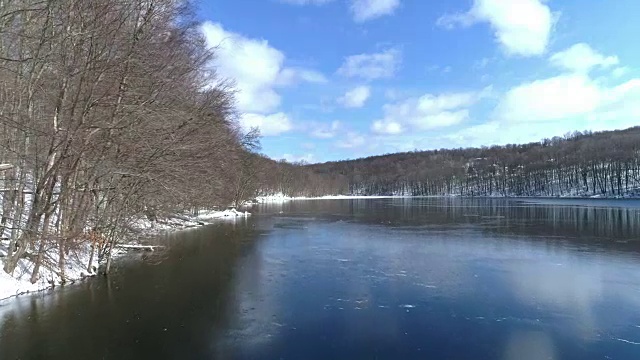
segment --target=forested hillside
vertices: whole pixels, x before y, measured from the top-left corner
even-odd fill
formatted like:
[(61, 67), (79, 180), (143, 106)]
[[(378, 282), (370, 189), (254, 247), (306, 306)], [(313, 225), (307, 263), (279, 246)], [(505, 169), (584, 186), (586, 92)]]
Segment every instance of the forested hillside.
[(130, 221), (189, 210), (238, 203), (255, 195), (246, 185), (248, 168), (258, 141), (255, 133), (244, 134), (237, 125), (233, 90), (225, 79), (220, 79), (209, 65), (214, 53), (207, 48), (198, 25), (185, 2), (172, 0), (96, 1), (74, 0), (38, 1), (10, 0), (0, 2), (0, 164), (0, 210), (0, 251), (5, 271), (16, 276), (28, 272), (35, 283), (41, 266), (53, 271), (64, 281), (65, 262), (91, 243), (91, 257), (108, 257), (115, 242), (124, 239)]
[(640, 126), (625, 130), (595, 133), (577, 132), (529, 144), (400, 153), (354, 160), (331, 162), (307, 166), (317, 174), (343, 180), (333, 182), (334, 188), (326, 193), (361, 195), (415, 195), (508, 196), (602, 196), (611, 197), (640, 195)]

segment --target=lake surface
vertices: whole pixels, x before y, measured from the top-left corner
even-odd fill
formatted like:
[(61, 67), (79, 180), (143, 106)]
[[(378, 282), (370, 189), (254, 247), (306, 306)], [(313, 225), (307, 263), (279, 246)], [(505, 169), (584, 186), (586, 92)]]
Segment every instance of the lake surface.
[(20, 297), (0, 307), (0, 359), (475, 359), (640, 359), (640, 201), (525, 202), (506, 199), (463, 199), (417, 198), (391, 199), (298, 201), (257, 207), (251, 219), (214, 225), (157, 239), (168, 251), (141, 255), (142, 259), (120, 261), (113, 275), (42, 294)]

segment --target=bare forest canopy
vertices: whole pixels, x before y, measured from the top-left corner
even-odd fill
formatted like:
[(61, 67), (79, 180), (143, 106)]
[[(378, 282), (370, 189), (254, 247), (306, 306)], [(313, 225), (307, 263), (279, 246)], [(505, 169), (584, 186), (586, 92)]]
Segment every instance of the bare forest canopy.
[(443, 195), (480, 196), (546, 196), (633, 197), (640, 196), (640, 126), (624, 130), (601, 132), (576, 132), (530, 144), (410, 152), (378, 156), (354, 160), (332, 162), (305, 166), (317, 175), (337, 186), (327, 193), (359, 195), (397, 195), (420, 196)]
[(207, 48), (190, 6), (185, 2), (173, 0), (41, 0), (0, 0), (0, 164), (0, 236), (0, 254), (5, 272), (13, 274), (21, 260), (33, 264), (31, 281), (36, 281), (41, 266), (56, 270), (64, 280), (65, 263), (70, 252), (90, 243), (92, 256), (109, 258), (115, 242), (125, 237), (129, 228), (127, 224), (135, 219), (240, 203), (255, 196), (258, 186), (259, 163), (277, 164), (254, 153), (258, 145), (256, 132), (244, 133), (237, 125), (233, 89), (227, 80), (218, 78), (209, 64), (214, 53)]

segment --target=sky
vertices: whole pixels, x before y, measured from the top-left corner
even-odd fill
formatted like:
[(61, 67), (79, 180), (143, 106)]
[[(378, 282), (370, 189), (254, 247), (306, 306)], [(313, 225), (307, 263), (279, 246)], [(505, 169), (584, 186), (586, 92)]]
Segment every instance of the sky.
[(216, 57), (210, 65), (221, 79), (234, 80), (239, 121), (243, 128), (260, 127), (262, 152), (273, 159), (314, 163), (405, 151), (499, 145), (532, 142), (578, 130), (600, 131), (626, 128), (640, 124), (640, 47), (636, 46), (640, 25), (636, 18), (640, 10), (640, 0), (446, 0), (199, 0), (199, 15), (207, 45), (215, 51)]

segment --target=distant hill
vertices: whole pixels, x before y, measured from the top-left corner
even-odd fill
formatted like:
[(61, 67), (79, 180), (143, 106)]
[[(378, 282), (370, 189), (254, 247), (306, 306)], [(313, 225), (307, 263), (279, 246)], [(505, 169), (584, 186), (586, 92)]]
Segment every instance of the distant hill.
[[(632, 197), (640, 195), (640, 169), (639, 165), (640, 143), (640, 126), (624, 130), (600, 132), (577, 132), (530, 144), (408, 152), (369, 157), (360, 159), (330, 162), (304, 166), (291, 170), (314, 180), (306, 183), (300, 177), (290, 181), (296, 185), (292, 194), (318, 195), (326, 194), (377, 195), (396, 195), (525, 196)], [(288, 188), (280, 186), (281, 192), (288, 193)]]

